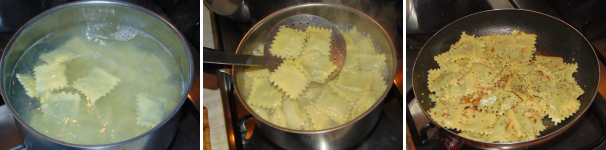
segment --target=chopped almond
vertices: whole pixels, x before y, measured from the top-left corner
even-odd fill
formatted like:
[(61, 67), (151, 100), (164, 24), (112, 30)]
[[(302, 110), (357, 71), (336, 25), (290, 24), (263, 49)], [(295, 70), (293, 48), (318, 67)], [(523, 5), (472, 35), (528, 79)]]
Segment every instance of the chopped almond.
[(532, 117), (532, 112), (528, 110), (524, 112), (524, 116), (527, 117)]

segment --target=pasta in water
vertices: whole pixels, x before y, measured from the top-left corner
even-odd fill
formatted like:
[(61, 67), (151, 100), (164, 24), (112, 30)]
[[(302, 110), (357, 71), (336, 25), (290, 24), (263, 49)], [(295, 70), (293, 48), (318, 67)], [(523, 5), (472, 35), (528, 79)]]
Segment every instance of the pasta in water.
[(22, 74), (16, 74), (16, 76), (20, 83), (22, 83), (23, 86), (26, 91), (26, 93), (29, 97), (33, 98), (39, 96), (36, 94), (35, 85), (35, 80), (33, 76), (34, 75)]
[(537, 55), (533, 57), (536, 50), (534, 46), (536, 39), (536, 35), (514, 30), (511, 34), (501, 35), (496, 34), (477, 37), (463, 33), (459, 41), (452, 45), (449, 51), (433, 57), (441, 68), (429, 70), (428, 87), (431, 92), (430, 99), (436, 105), (427, 112), (441, 126), (452, 129), (462, 131), (459, 135), (471, 139), (484, 142), (493, 142), (504, 143), (519, 142), (536, 139), (546, 127), (542, 120), (549, 120), (556, 125), (574, 114), (580, 108), (580, 101), (576, 99), (584, 93), (572, 76), (578, 67), (576, 63), (572, 64), (564, 63), (564, 58)]
[(99, 68), (94, 68), (90, 71), (88, 76), (79, 79), (73, 83), (73, 87), (85, 94), (90, 101), (93, 105), (100, 97), (104, 96), (112, 90), (121, 80), (118, 78), (106, 72)]
[(65, 69), (66, 69), (64, 65), (60, 65), (56, 66), (46, 64), (44, 65), (37, 66), (33, 69), (34, 71), (34, 76), (36, 84), (35, 85), (35, 89), (38, 95), (39, 94), (43, 94), (47, 92), (67, 86), (67, 78), (64, 73)]
[[(81, 34), (91, 30), (101, 30), (109, 32), (121, 28), (114, 25), (94, 26), (94, 23), (81, 26), (67, 27), (53, 32), (29, 47), (16, 63), (11, 79), (12, 85), (8, 93), (12, 103), (22, 108), (15, 109), (23, 121), (39, 133), (56, 140), (71, 144), (90, 145), (101, 145), (124, 141), (145, 133), (157, 125), (173, 112), (183, 96), (184, 88), (186, 84), (179, 66), (167, 47), (143, 31), (138, 31), (127, 39), (118, 40), (111, 38), (85, 37), (92, 34)], [(261, 70), (255, 77), (268, 79)], [(119, 30), (113, 33), (126, 34)], [(137, 30), (133, 28), (126, 28), (130, 31)]]
[[(261, 118), (281, 127), (298, 130), (323, 130), (341, 125), (356, 118), (364, 113), (375, 104), (387, 87), (386, 82), (382, 73), (386, 67), (386, 62), (385, 54), (379, 54), (374, 47), (369, 35), (363, 36), (355, 27), (347, 32), (341, 32), (345, 39), (347, 53), (344, 65), (340, 72), (333, 72), (337, 67), (328, 59), (330, 55), (331, 31), (317, 27), (309, 27), (305, 32), (307, 41), (299, 56), (287, 59), (272, 74), (267, 68), (249, 67), (245, 69), (243, 93), (250, 95), (244, 96), (249, 107)], [(262, 55), (262, 47), (253, 51), (253, 55)], [(306, 87), (311, 82), (321, 83), (316, 86)], [(360, 46), (366, 49), (361, 53), (356, 52)], [(326, 80), (333, 73), (338, 73), (334, 78)], [(275, 43), (280, 37), (276, 36)], [(269, 84), (270, 80), (274, 84)]]
[(270, 78), (272, 83), (276, 85), (285, 92), (287, 96), (294, 99), (298, 98), (302, 94), (309, 82), (306, 77), (295, 65), (291, 60), (284, 60), (282, 64), (271, 74)]
[(41, 59), (47, 62), (48, 64), (53, 65), (59, 65), (59, 63), (71, 61), (72, 59), (81, 56), (66, 48), (59, 48), (59, 49), (51, 51), (52, 52), (46, 53), (41, 55), (40, 58)]
[(148, 94), (144, 93), (139, 93), (137, 96), (136, 102), (137, 108), (137, 113), (136, 124), (142, 126), (150, 127), (150, 128), (155, 126), (163, 120), (162, 116), (163, 116), (166, 104), (166, 100), (165, 98), (157, 97), (153, 97)]

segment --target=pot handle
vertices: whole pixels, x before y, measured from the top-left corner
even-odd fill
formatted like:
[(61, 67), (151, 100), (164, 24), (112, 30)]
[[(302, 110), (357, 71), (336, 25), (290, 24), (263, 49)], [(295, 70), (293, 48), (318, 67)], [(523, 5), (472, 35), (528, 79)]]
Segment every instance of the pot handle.
[(232, 65), (258, 66), (260, 66), (264, 67), (268, 65), (266, 65), (264, 56), (257, 56), (253, 55), (239, 54), (224, 52), (205, 47), (203, 47), (203, 63), (219, 64)]
[(432, 150), (450, 150), (445, 147), (439, 142), (433, 140), (429, 140), (428, 135), (427, 137), (427, 132), (431, 129), (436, 127), (434, 124), (430, 123), (427, 124), (421, 128), (420, 135), (421, 133), (421, 144), (415, 148), (417, 149), (415, 150), (427, 150), (425, 149)]
[(434, 124), (430, 123), (429, 123), (425, 125), (421, 128), (420, 134), (422, 142), (423, 143), (427, 142), (429, 139), (427, 133), (430, 129), (432, 129), (436, 127)]
[(249, 114), (243, 117), (238, 120), (238, 124), (241, 135), (241, 137), (243, 145), (247, 143), (246, 137), (247, 135), (247, 130), (245, 125), (245, 121), (246, 122), (253, 119), (254, 118), (252, 114)]
[(10, 150), (26, 150), (27, 148), (26, 144), (27, 142), (27, 137), (23, 142), (23, 144), (19, 145), (9, 149)]

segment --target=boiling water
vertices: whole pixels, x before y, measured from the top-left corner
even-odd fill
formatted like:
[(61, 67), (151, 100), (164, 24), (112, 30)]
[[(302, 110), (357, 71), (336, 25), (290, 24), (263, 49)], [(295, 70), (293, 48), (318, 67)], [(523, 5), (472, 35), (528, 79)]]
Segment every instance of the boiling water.
[[(130, 139), (152, 129), (148, 127), (143, 127), (136, 124), (137, 110), (136, 100), (139, 93), (145, 93), (159, 99), (163, 98), (167, 100), (162, 118), (166, 118), (173, 110), (180, 101), (183, 93), (183, 78), (175, 59), (167, 48), (151, 36), (139, 30), (126, 26), (116, 25), (109, 23), (98, 23), (67, 27), (52, 33), (39, 40), (26, 51), (19, 60), (13, 73), (8, 97), (19, 116), (30, 126), (39, 132), (49, 137), (72, 144), (91, 145), (109, 144)], [(53, 92), (77, 93), (80, 95), (79, 108), (52, 108), (60, 106), (48, 106), (50, 110), (42, 110), (40, 98), (31, 98), (25, 94), (24, 86), (16, 77), (15, 73), (24, 74), (34, 74), (33, 67), (46, 63), (38, 57), (61, 47), (66, 47), (81, 55), (66, 64), (67, 87)], [(95, 104), (91, 104), (85, 95), (72, 87), (73, 82), (88, 75), (89, 71), (95, 67), (99, 68), (121, 80), (109, 93), (97, 100)], [(58, 118), (56, 116), (44, 115), (45, 111), (75, 111), (79, 114), (71, 114), (72, 117)]]
[[(253, 83), (252, 81), (254, 77), (246, 77), (244, 73), (239, 74), (243, 80), (244, 86), (239, 89), (243, 89), (241, 93), (246, 100), (249, 96), (251, 91), (250, 86), (251, 88)], [(349, 34), (350, 31), (353, 30), (354, 26), (353, 24), (345, 23), (335, 23), (336, 26), (338, 26), (342, 34)], [(300, 100), (306, 98), (300, 98), (298, 101), (297, 99), (299, 110), (306, 110), (305, 107), (307, 106), (311, 106), (314, 100)], [(263, 56), (264, 43), (260, 43), (252, 52), (252, 55)], [(390, 53), (385, 51), (379, 46), (374, 39), (371, 39), (371, 42), (375, 51), (379, 54), (383, 54)], [(387, 63), (384, 63), (383, 69), (381, 74), (384, 79), (389, 79), (389, 75), (393, 71), (388, 68)], [(260, 107), (259, 106), (259, 110), (253, 110), (256, 111), (265, 111), (267, 114), (267, 116), (273, 116), (277, 109), (268, 109)], [(328, 119), (325, 123), (330, 128), (335, 127), (341, 125), (341, 124), (334, 120)], [(361, 39), (368, 38), (366, 32), (362, 29), (355, 29), (362, 35)], [(328, 81), (325, 83), (321, 84), (316, 88), (324, 88), (328, 86), (326, 83), (328, 83)], [(285, 101), (290, 99), (288, 96), (284, 96), (283, 99)], [(351, 117), (346, 121), (348, 122), (354, 119), (356, 119)], [(353, 46), (352, 42), (347, 44), (346, 46)], [(289, 117), (290, 114), (285, 114), (285, 117)], [(356, 104), (355, 103), (351, 103), (352, 107)], [(322, 129), (315, 129), (318, 130), (323, 130), (328, 128)], [(335, 81), (336, 78), (330, 79)], [(269, 118), (263, 118), (267, 120)], [(301, 130), (301, 129), (294, 129), (297, 130)], [(326, 117), (325, 115), (321, 117)], [(275, 124), (277, 123), (271, 122)], [(302, 129), (305, 130), (309, 129)]]

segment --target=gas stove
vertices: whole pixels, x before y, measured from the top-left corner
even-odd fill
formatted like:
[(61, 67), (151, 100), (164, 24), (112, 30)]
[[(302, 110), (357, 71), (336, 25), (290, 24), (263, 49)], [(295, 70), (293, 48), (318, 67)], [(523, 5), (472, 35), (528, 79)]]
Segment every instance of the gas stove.
[[(496, 9), (524, 9), (531, 10), (547, 14), (566, 22), (581, 32), (593, 46), (598, 56), (601, 70), (605, 72), (606, 67), (604, 67), (606, 50), (606, 11), (606, 2), (597, 0), (562, 0), (530, 1), (516, 0), (502, 1), (486, 0), (489, 5), (478, 11)], [(407, 93), (406, 98), (407, 110), (406, 115), (407, 123), (408, 149), (414, 149), (423, 144), (425, 139), (430, 139), (450, 150), (455, 149), (478, 149), (461, 143), (457, 144), (458, 140), (445, 134), (441, 129), (433, 128), (429, 120), (423, 113), (415, 97), (411, 87), (412, 73), (412, 68), (418, 54), (423, 46), (435, 33), (424, 33), (422, 34), (410, 34), (406, 35), (406, 55), (407, 59), (406, 66), (406, 87)], [(606, 82), (601, 79), (599, 89), (593, 104), (588, 110), (586, 114), (579, 119), (579, 121), (561, 135), (546, 143), (526, 149), (606, 149), (606, 145), (603, 144), (606, 138), (606, 101), (603, 96), (606, 92)], [(606, 77), (606, 73), (601, 73), (600, 77)]]
[[(122, 0), (126, 2), (141, 6), (154, 12), (171, 22), (181, 33), (188, 42), (194, 61), (194, 80), (188, 98), (181, 108), (182, 113), (180, 117), (177, 132), (170, 145), (169, 149), (200, 149), (200, 90), (199, 86), (200, 70), (200, 54), (199, 50), (200, 42), (200, 34), (199, 30), (200, 26), (200, 1), (194, 0), (157, 0), (153, 1), (139, 0)], [(38, 3), (15, 0), (0, 1), (0, 33), (0, 50), (4, 50), (10, 39), (20, 27), (32, 18), (46, 10), (59, 5), (74, 1), (75, 0), (56, 0), (42, 1)], [(14, 119), (4, 102), (0, 99), (0, 138), (0, 149), (8, 149), (24, 144), (17, 131)]]

